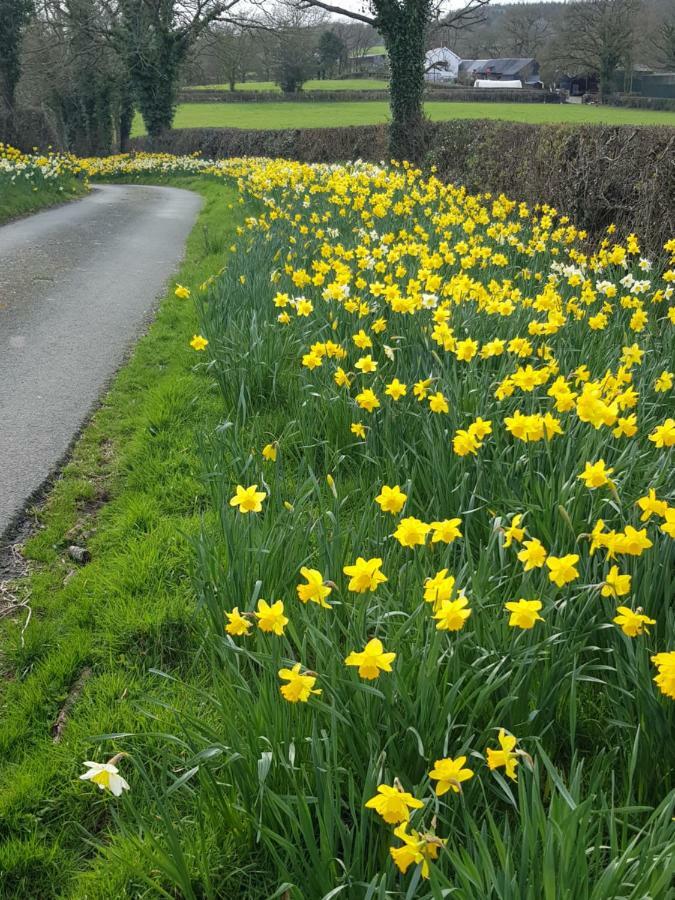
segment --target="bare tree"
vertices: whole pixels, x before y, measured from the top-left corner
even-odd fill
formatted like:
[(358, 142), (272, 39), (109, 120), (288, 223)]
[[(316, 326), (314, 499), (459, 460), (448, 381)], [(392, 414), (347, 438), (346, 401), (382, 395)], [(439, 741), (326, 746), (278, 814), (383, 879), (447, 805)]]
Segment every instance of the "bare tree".
[(189, 62), (184, 71), (184, 75), (190, 79), (187, 84), (219, 84), (224, 81), (228, 84), (231, 91), (235, 91), (237, 82), (242, 81), (251, 65), (251, 59), (254, 47), (253, 37), (250, 31), (238, 25), (215, 23), (195, 43), (191, 53)]
[(669, 20), (665, 19), (659, 24), (658, 29), (652, 40), (660, 65), (669, 70), (675, 70), (675, 15)]
[(568, 6), (560, 38), (562, 58), (579, 68), (598, 74), (602, 103), (611, 92), (614, 73), (620, 65), (629, 66), (632, 62), (637, 16), (640, 9), (640, 0), (580, 0)]
[(509, 48), (508, 52), (518, 57), (535, 57), (552, 36), (552, 30), (550, 22), (543, 16), (539, 7), (521, 3), (506, 8), (503, 23), (503, 30)]
[(444, 0), (364, 0), (361, 10), (354, 10), (337, 3), (320, 0), (287, 0), (300, 9), (317, 8), (329, 13), (344, 16), (375, 28), (381, 35), (388, 53), (390, 69), (390, 101), (392, 116), (390, 135), (390, 151), (394, 157), (416, 159), (423, 148), (423, 103), (426, 42), (431, 31), (440, 27), (460, 29), (480, 20), (489, 0), (470, 0), (460, 9), (448, 9)]

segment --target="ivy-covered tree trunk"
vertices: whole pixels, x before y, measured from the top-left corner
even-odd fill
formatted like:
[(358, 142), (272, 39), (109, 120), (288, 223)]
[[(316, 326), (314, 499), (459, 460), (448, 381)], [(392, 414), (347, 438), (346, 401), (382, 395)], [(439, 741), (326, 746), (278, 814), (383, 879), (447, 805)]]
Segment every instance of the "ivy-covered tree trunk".
[(156, 71), (153, 66), (137, 65), (132, 70), (138, 104), (147, 132), (151, 139), (157, 138), (164, 132), (171, 129), (173, 121), (177, 99), (177, 81), (171, 72)]
[(34, 11), (33, 0), (0, 0), (0, 96), (10, 111), (14, 109), (15, 95), (21, 72), (20, 53), (24, 29)]
[(381, 0), (376, 4), (377, 14), (376, 27), (382, 34), (388, 54), (390, 70), (390, 101), (392, 117), (390, 132), (390, 153), (394, 159), (418, 160), (424, 147), (424, 123), (423, 102), (424, 92), (425, 42), (432, 13), (432, 0), (406, 0), (402, 3)]
[(119, 35), (121, 48), (129, 73), (138, 107), (151, 140), (155, 139), (172, 127), (177, 100), (179, 71), (188, 49), (189, 43), (185, 34), (175, 29), (173, 2), (166, 2), (154, 6), (142, 0), (123, 0), (121, 5), (122, 15), (121, 28)]

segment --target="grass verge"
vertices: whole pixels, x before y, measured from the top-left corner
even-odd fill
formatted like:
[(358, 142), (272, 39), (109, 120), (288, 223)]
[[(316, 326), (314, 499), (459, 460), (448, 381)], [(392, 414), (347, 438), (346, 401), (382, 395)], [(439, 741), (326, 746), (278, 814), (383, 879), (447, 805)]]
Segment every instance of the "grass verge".
[[(178, 672), (193, 689), (200, 679), (191, 623), (194, 607), (190, 576), (190, 538), (197, 530), (207, 500), (199, 476), (194, 437), (198, 425), (216, 418), (221, 404), (194, 363), (202, 361), (187, 345), (197, 323), (193, 304), (175, 298), (171, 287), (148, 334), (141, 339), (128, 365), (122, 369), (84, 433), (43, 508), (35, 514), (37, 527), (22, 551), (29, 568), (24, 577), (4, 583), (0, 622), (0, 705), (3, 724), (0, 741), (0, 897), (20, 898), (146, 896), (146, 874), (134, 870), (134, 853), (116, 833), (114, 805), (91, 786), (78, 782), (82, 760), (107, 758), (115, 752), (116, 740), (96, 741), (92, 735), (165, 729), (170, 715), (160, 704), (168, 702), (180, 709), (193, 704), (184, 687), (159, 681), (150, 669)], [(206, 203), (189, 238), (178, 280), (195, 285), (220, 267), (236, 226), (234, 188), (206, 179), (179, 178), (170, 183), (202, 193)], [(221, 843), (218, 861), (236, 881), (235, 896), (246, 895), (234, 850)], [(71, 544), (86, 546), (92, 557), (88, 564), (79, 567), (66, 554)], [(134, 798), (146, 821), (153, 822), (153, 796), (139, 791)], [(138, 840), (152, 842), (152, 836), (139, 829)], [(154, 705), (152, 719), (140, 710)], [(152, 753), (154, 736), (148, 735), (148, 753)], [(190, 845), (190, 822), (184, 840)], [(90, 835), (102, 851), (96, 854)]]
[(0, 196), (0, 225), (17, 218), (82, 197), (87, 193), (88, 189), (81, 181), (74, 178), (68, 180), (66, 184), (53, 184), (45, 183), (37, 190), (33, 185), (20, 182), (4, 186)]

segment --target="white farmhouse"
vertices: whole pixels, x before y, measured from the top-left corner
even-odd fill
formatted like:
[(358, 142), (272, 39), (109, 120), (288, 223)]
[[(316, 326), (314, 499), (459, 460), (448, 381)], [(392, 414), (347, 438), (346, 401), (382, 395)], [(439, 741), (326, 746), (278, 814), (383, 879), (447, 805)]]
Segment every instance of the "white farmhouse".
[(435, 82), (443, 82), (454, 81), (458, 78), (459, 65), (461, 61), (460, 57), (447, 47), (439, 47), (427, 51), (425, 57), (425, 80)]

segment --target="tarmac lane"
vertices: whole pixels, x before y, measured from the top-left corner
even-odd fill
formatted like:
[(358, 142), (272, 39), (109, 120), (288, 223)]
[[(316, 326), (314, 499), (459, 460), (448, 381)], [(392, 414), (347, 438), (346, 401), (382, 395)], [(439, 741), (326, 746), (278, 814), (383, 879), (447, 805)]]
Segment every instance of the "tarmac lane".
[(194, 193), (173, 188), (135, 185), (99, 185), (84, 198), (0, 227), (0, 537), (11, 528), (27, 505), (64, 460), (74, 440), (112, 378), (151, 319), (158, 300), (182, 258), (187, 237), (195, 221), (203, 200)]

